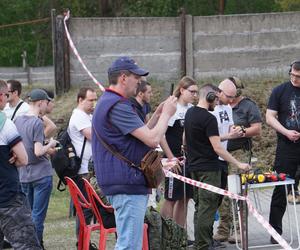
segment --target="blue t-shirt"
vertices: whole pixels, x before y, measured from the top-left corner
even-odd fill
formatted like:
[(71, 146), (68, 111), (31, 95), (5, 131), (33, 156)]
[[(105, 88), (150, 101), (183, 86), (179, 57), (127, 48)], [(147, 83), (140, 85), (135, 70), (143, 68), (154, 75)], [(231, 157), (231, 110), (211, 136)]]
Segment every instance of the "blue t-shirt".
[(22, 140), (14, 124), (11, 120), (7, 119), (6, 120), (3, 126), (0, 130), (0, 207), (6, 207), (9, 203), (12, 198), (16, 195), (21, 192), (18, 171), (16, 167), (8, 162), (11, 156), (11, 149), (18, 143)]
[(130, 133), (139, 128), (144, 126), (145, 125), (142, 121), (133, 110), (132, 106), (131, 106), (124, 102), (118, 102), (118, 103), (114, 105), (109, 114), (109, 118), (113, 125), (117, 127), (122, 133), (124, 135), (130, 134)]

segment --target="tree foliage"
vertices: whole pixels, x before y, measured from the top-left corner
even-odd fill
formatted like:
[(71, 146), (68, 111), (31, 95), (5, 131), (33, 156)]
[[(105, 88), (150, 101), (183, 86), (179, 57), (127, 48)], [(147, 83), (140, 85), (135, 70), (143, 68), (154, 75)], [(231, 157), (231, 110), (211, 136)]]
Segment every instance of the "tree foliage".
[[(0, 0), (0, 11), (0, 66), (21, 66), (22, 62), (21, 53), (26, 50), (28, 56), (27, 59), (28, 64), (32, 66), (52, 65), (51, 25), (50, 16), (51, 9), (56, 9), (57, 14), (61, 13), (64, 8), (70, 9), (73, 17), (101, 17), (136, 16), (178, 16), (181, 8), (185, 9), (186, 13), (194, 16), (207, 15), (218, 15), (220, 0), (12, 0)], [(285, 10), (296, 10), (300, 9), (300, 0), (253, 0), (249, 1), (241, 0), (224, 0), (224, 14), (254, 13), (269, 12)], [(19, 25), (4, 28), (3, 25), (10, 24), (14, 24), (26, 21), (39, 19), (49, 17), (48, 21), (37, 23)]]

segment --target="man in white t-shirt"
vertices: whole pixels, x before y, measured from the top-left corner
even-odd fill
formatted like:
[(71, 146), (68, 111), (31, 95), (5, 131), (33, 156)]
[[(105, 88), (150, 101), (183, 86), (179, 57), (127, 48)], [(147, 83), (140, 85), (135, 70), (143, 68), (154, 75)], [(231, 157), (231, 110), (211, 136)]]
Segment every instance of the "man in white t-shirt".
[[(87, 197), (85, 190), (83, 181), (82, 181), (81, 177), (88, 178), (88, 167), (89, 161), (92, 156), (91, 139), (92, 123), (91, 125), (92, 115), (97, 99), (97, 95), (94, 89), (90, 87), (84, 87), (79, 90), (77, 97), (77, 107), (73, 111), (69, 122), (68, 131), (72, 143), (75, 149), (77, 157), (81, 157), (82, 151), (83, 151), (81, 166), (78, 173), (79, 174), (79, 178), (74, 179), (77, 185), (82, 192), (85, 197)], [(91, 212), (85, 209), (85, 214), (86, 220), (90, 220), (92, 216)], [(79, 223), (77, 219), (76, 230), (77, 236), (79, 229)]]
[(88, 174), (88, 163), (92, 155), (91, 142), (91, 125), (92, 115), (97, 97), (95, 90), (92, 88), (84, 87), (79, 90), (77, 97), (77, 101), (78, 105), (73, 111), (69, 122), (68, 131), (71, 140), (76, 152), (76, 155), (80, 157), (82, 150), (85, 137), (86, 139), (86, 143), (84, 149), (81, 166), (79, 170), (78, 174)]
[(8, 80), (7, 82), (9, 97), (8, 96), (8, 101), (3, 111), (4, 111), (8, 119), (15, 120), (16, 117), (27, 113), (29, 109), (29, 105), (21, 99), (20, 100), (20, 96), (22, 91), (22, 86), (20, 82), (16, 80)]
[[(228, 139), (235, 139), (243, 136), (244, 134), (243, 130), (240, 127), (234, 126), (232, 111), (232, 109), (230, 105), (233, 101), (236, 95), (236, 87), (232, 81), (228, 79), (224, 79), (218, 86), (219, 90), (219, 94), (218, 95), (219, 99), (219, 103), (215, 107), (214, 112), (210, 112), (215, 116), (217, 120), (219, 133), (222, 145), (224, 149), (227, 149)], [(221, 188), (226, 190), (227, 185), (228, 167), (228, 163), (223, 159), (219, 156), (219, 163), (222, 170), (221, 173)], [(220, 225), (218, 228), (218, 233), (214, 235), (214, 239), (219, 241), (223, 241), (223, 237), (219, 235), (219, 231), (221, 231)], [(219, 205), (220, 206), (223, 199), (223, 196), (220, 200)], [(222, 205), (219, 209), (222, 214)], [(228, 218), (221, 218), (227, 220), (227, 219)], [(226, 233), (229, 235), (229, 232)]]

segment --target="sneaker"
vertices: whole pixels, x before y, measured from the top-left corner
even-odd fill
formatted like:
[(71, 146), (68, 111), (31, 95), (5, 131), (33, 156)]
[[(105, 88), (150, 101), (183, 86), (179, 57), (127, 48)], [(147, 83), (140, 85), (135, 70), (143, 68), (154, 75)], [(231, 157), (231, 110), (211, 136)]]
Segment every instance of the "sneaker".
[[(292, 194), (288, 194), (288, 198), (287, 196), (288, 202), (289, 204), (293, 205), (294, 203), (293, 195)], [(300, 195), (297, 193), (295, 193), (295, 204), (300, 204)]]
[(98, 248), (95, 243), (90, 243), (89, 248), (89, 250), (98, 250)]
[(236, 238), (234, 233), (228, 238), (228, 242), (231, 244), (235, 244), (236, 242), (240, 243), (241, 241), (241, 237), (239, 233), (237, 233), (237, 238)]
[(195, 243), (194, 242), (193, 240), (187, 240), (187, 246), (191, 246)]
[(227, 236), (225, 235), (220, 234), (217, 232), (213, 237), (214, 240), (217, 241), (224, 242), (228, 240), (228, 234)]
[(6, 240), (4, 238), (3, 249), (7, 249), (12, 248), (11, 244)]
[(213, 239), (213, 241), (212, 245), (213, 249), (217, 249), (226, 248), (226, 245), (222, 243), (219, 241)]

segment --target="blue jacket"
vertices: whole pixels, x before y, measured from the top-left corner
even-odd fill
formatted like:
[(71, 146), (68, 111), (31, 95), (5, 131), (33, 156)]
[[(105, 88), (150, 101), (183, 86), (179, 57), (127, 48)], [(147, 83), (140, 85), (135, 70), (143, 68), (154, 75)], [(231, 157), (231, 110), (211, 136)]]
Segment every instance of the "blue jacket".
[[(146, 181), (143, 173), (138, 169), (131, 167), (124, 161), (119, 159), (106, 149), (98, 139), (94, 131), (92, 129), (92, 148), (95, 171), (97, 177), (97, 181), (102, 190), (105, 195), (122, 194), (147, 194), (151, 191), (146, 185)], [(101, 97), (96, 106), (93, 116), (92, 125), (102, 139), (128, 159), (138, 165), (140, 164), (141, 160), (150, 148), (142, 142), (131, 135), (124, 135), (113, 125), (109, 119), (109, 112), (114, 105), (119, 102), (124, 102), (131, 106), (132, 106), (129, 100), (114, 92), (108, 89)]]

